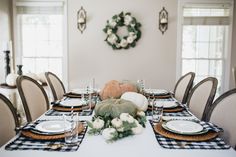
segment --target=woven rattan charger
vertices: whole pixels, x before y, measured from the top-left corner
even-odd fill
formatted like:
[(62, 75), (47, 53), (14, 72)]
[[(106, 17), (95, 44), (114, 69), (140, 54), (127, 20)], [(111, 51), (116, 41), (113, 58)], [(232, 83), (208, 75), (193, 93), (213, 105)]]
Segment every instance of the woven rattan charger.
[(190, 141), (195, 142), (206, 141), (214, 138), (218, 136), (219, 133), (218, 133), (214, 131), (209, 131), (203, 134), (197, 135), (184, 135), (173, 133), (169, 131), (164, 129), (162, 126), (162, 122), (159, 123), (155, 125), (154, 126), (154, 131), (159, 134), (165, 137), (178, 140)]
[[(40, 140), (50, 140), (63, 139), (65, 137), (64, 134), (65, 133), (54, 135), (46, 135), (38, 134), (29, 130), (24, 130), (20, 133), (23, 135), (30, 138)], [(81, 123), (80, 122), (78, 129), (78, 134), (80, 134), (85, 128), (83, 124)]]

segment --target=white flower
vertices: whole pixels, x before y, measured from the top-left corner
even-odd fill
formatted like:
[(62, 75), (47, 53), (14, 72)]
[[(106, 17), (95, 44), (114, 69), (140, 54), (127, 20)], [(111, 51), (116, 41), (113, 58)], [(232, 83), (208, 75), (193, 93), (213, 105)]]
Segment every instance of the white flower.
[(143, 127), (139, 124), (138, 123), (137, 127), (133, 128), (132, 129), (133, 134), (138, 135), (136, 134), (141, 134), (143, 130)]
[(138, 121), (136, 119), (134, 120), (136, 125), (136, 126), (140, 125)]
[(112, 34), (112, 30), (110, 29), (108, 29), (107, 32), (108, 35), (111, 35)]
[(135, 27), (135, 23), (133, 23), (132, 22), (131, 27)]
[(127, 39), (128, 44), (129, 43), (133, 43), (134, 39), (132, 36), (129, 36)]
[(127, 113), (124, 113), (120, 114), (120, 119), (123, 121), (125, 121), (129, 123), (133, 123), (135, 119), (130, 115)]
[(116, 22), (119, 22), (121, 19), (119, 16), (116, 18)]
[(124, 23), (125, 25), (129, 25), (133, 19), (130, 15), (125, 15), (124, 19)]
[(120, 44), (117, 43), (116, 46), (118, 48), (120, 48)]
[(109, 140), (113, 138), (115, 136), (113, 135), (117, 133), (115, 129), (113, 128), (107, 128), (103, 130), (102, 135), (106, 140)]
[(122, 47), (126, 47), (128, 44), (127, 40), (123, 39), (122, 39), (120, 43), (121, 48)]
[(93, 124), (93, 128), (98, 129), (99, 129), (103, 128), (104, 124), (104, 121), (98, 118), (94, 120)]
[(120, 128), (122, 125), (122, 121), (118, 118), (114, 118), (111, 122), (114, 127), (116, 128)]
[(133, 37), (134, 41), (137, 37), (137, 36), (134, 32), (129, 32), (129, 36)]
[(144, 117), (145, 115), (146, 114), (142, 111), (138, 111), (137, 114), (139, 116)]
[(114, 34), (112, 34), (108, 36), (107, 41), (112, 44), (116, 43), (117, 39), (117, 36)]
[(123, 132), (124, 131), (124, 127), (119, 127), (121, 128), (117, 128), (118, 133), (119, 132)]
[(109, 25), (113, 28), (117, 25), (116, 20), (115, 22), (112, 18), (112, 20), (109, 20)]

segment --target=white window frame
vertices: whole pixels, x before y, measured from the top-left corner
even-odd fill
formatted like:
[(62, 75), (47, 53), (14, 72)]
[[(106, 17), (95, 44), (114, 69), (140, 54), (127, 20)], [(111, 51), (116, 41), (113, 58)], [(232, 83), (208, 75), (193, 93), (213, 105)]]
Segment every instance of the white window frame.
[[(67, 8), (67, 1), (69, 0), (38, 0), (36, 3), (39, 2), (45, 3), (45, 5), (50, 5), (50, 2), (62, 2), (64, 7), (63, 20), (63, 48), (62, 67), (62, 80), (67, 91), (68, 87), (68, 32), (67, 34), (68, 27), (67, 23), (68, 19)], [(18, 33), (19, 33), (17, 25), (17, 19), (16, 4), (16, 0), (13, 0), (12, 5), (13, 11), (12, 16), (13, 14), (13, 26), (14, 44), (15, 42), (14, 47), (15, 57), (14, 59), (16, 64), (16, 59), (21, 58), (22, 54), (20, 53), (22, 52), (17, 50), (21, 47), (18, 46), (22, 44), (17, 45), (19, 42), (19, 38)], [(34, 0), (26, 0), (25, 2), (29, 2), (31, 1), (35, 3), (35, 2)], [(23, 2), (25, 1), (23, 0), (21, 1)]]
[(182, 35), (183, 25), (182, 27), (183, 19), (183, 6), (186, 4), (190, 3), (198, 4), (196, 3), (202, 4), (206, 4), (206, 5), (210, 3), (218, 4), (227, 3), (231, 4), (230, 7), (230, 11), (229, 16), (230, 22), (229, 26), (228, 39), (225, 40), (228, 40), (227, 51), (225, 51), (225, 53), (223, 57), (225, 58), (223, 67), (222, 80), (223, 78), (224, 82), (222, 82), (222, 88), (223, 86), (221, 93), (230, 89), (230, 85), (231, 63), (231, 51), (232, 39), (233, 19), (234, 0), (178, 0), (178, 12), (177, 31), (177, 45), (176, 64), (176, 80), (178, 80), (182, 75)]

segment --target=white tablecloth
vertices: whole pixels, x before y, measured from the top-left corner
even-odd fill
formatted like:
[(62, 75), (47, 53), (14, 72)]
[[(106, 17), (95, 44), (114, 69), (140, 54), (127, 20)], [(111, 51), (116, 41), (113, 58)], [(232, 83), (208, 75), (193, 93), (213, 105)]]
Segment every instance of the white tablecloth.
[[(165, 149), (160, 146), (157, 141), (151, 126), (148, 121), (146, 128), (142, 134), (129, 137), (122, 139), (112, 143), (106, 143), (102, 136), (91, 136), (86, 134), (84, 139), (79, 149), (75, 152), (60, 152), (34, 151), (5, 151), (4, 146), (0, 148), (0, 157), (59, 157), (112, 157), (129, 157), (127, 156), (134, 157), (158, 157), (156, 156), (163, 157), (236, 157), (236, 152), (232, 148), (227, 150), (193, 150), (181, 149), (183, 150), (175, 149)], [(39, 119), (57, 119), (63, 117), (43, 116)], [(81, 117), (81, 120), (90, 120), (92, 117)]]

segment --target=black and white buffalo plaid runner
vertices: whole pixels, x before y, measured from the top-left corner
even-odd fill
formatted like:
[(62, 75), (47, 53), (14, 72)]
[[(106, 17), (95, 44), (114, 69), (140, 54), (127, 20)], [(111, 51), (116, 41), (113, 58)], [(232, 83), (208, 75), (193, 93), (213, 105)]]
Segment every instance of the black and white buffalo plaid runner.
[[(45, 114), (47, 116), (58, 116), (67, 115), (65, 116), (72, 114), (70, 112), (66, 112), (58, 111), (52, 109), (48, 110)], [(79, 116), (88, 116), (92, 115), (93, 111), (93, 109), (89, 110), (91, 111), (83, 111), (79, 112)]]
[[(77, 151), (82, 142), (85, 135), (87, 129), (87, 125), (85, 121), (81, 121), (85, 127), (83, 131), (80, 133), (78, 137), (79, 139), (78, 143), (71, 145), (66, 145), (64, 139), (54, 140), (37, 140), (20, 135), (13, 141), (6, 145), (5, 149), (10, 151), (17, 150), (36, 150), (49, 151), (53, 151), (68, 152)], [(36, 124), (30, 124), (23, 128), (25, 129), (29, 129), (34, 128), (34, 126), (40, 121), (36, 121)], [(60, 145), (60, 147), (54, 147), (58, 145)]]
[[(155, 136), (158, 142), (163, 148), (172, 149), (228, 149), (231, 147), (225, 143), (224, 140), (218, 137), (208, 141), (198, 142), (184, 141), (172, 139), (165, 137), (157, 133), (153, 130), (155, 134)], [(217, 132), (222, 131), (222, 129), (211, 123), (204, 122), (200, 122), (200, 123), (204, 128), (205, 129), (213, 130)], [(150, 119), (151, 126), (154, 127), (154, 125)]]

